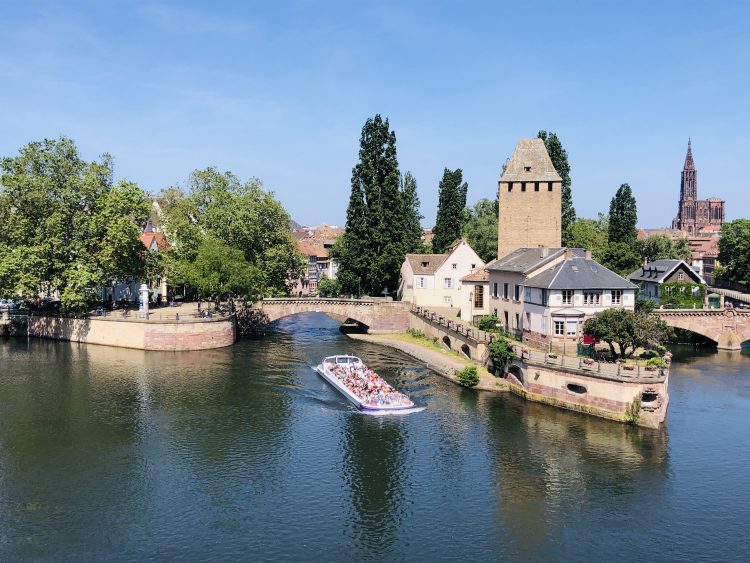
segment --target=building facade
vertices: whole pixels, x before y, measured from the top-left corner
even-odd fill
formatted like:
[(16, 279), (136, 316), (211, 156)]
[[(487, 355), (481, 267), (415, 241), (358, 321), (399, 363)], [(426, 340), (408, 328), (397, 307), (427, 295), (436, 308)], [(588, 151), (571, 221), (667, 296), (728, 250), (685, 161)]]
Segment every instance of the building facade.
[(471, 246), (463, 239), (444, 254), (407, 254), (401, 269), (398, 299), (418, 306), (452, 310), (454, 316), (464, 318), (462, 311), (471, 309), (470, 298), (474, 298), (474, 283), (464, 286), (463, 278), (484, 268), (485, 264)]
[(499, 198), (498, 257), (503, 257), (518, 248), (542, 247), (557, 248), (561, 246), (561, 214), (562, 180), (556, 170), (547, 152), (543, 139), (520, 139), (498, 183)]
[(663, 260), (656, 260), (644, 265), (629, 275), (628, 279), (640, 287), (639, 300), (650, 300), (659, 305), (665, 294), (665, 289), (671, 292), (680, 290), (679, 286), (683, 286), (693, 292), (696, 284), (705, 286), (705, 282), (701, 275), (697, 272), (683, 260), (667, 259)]
[(672, 227), (686, 232), (691, 235), (697, 235), (708, 227), (720, 227), (725, 221), (725, 202), (719, 198), (711, 198), (704, 200), (698, 200), (698, 191), (697, 170), (694, 163), (691, 146), (691, 142), (689, 139), (686, 157), (681, 175), (680, 192), (677, 215), (673, 221)]

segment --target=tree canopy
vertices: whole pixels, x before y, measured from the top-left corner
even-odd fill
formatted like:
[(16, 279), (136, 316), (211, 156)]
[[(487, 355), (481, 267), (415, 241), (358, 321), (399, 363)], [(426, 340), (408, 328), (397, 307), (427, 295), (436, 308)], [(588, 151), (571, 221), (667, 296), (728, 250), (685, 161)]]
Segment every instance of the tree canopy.
[(543, 130), (538, 132), (538, 138), (542, 139), (555, 169), (562, 179), (562, 198), (561, 221), (562, 245), (573, 247), (572, 240), (573, 234), (571, 230), (576, 221), (576, 212), (573, 204), (570, 173), (570, 167), (567, 152), (563, 147), (556, 133), (548, 132)]
[(637, 348), (659, 349), (663, 348), (663, 343), (673, 335), (673, 330), (661, 318), (641, 312), (635, 312), (621, 308), (614, 308), (598, 312), (584, 322), (584, 332), (608, 344), (613, 357), (619, 357), (623, 359), (631, 356)]
[(416, 181), (408, 173), (401, 182), (396, 151), (396, 134), (390, 130), (389, 120), (378, 115), (368, 119), (362, 129), (360, 140), (359, 160), (352, 170), (351, 190), (347, 212), (346, 233), (340, 237), (333, 249), (333, 256), (340, 262), (337, 277), (344, 293), (355, 293), (360, 290), (372, 295), (379, 295), (385, 288), (391, 294), (397, 289), (401, 265), (408, 250), (418, 247), (421, 236), (421, 227), (417, 230), (416, 226), (419, 222), (418, 199), (416, 192)]
[(569, 246), (573, 248), (584, 248), (592, 251), (592, 257), (596, 260), (601, 262), (605, 255), (607, 249), (608, 239), (608, 216), (600, 212), (598, 218), (594, 219), (578, 218), (573, 224), (570, 229)]
[(640, 255), (641, 259), (650, 262), (663, 259), (679, 259), (684, 260), (690, 263), (692, 255), (690, 248), (688, 239), (682, 238), (674, 240), (669, 236), (660, 234), (656, 234), (648, 237), (640, 242)]
[(636, 202), (629, 184), (625, 183), (620, 186), (610, 203), (608, 223), (608, 242), (633, 243), (637, 238), (637, 209)]
[(750, 219), (738, 219), (722, 225), (719, 243), (719, 261), (721, 265), (720, 274), (721, 279), (735, 283), (750, 286)]
[(455, 242), (461, 238), (463, 229), (466, 219), (464, 212), (468, 188), (468, 184), (463, 181), (461, 168), (451, 171), (445, 167), (443, 176), (439, 184), (439, 197), (436, 224), (433, 230), (433, 238), (432, 242), (433, 252), (440, 254), (445, 252)]
[(498, 200), (482, 199), (478, 202), (465, 210), (465, 215), (469, 217), (463, 228), (463, 235), (485, 263), (497, 258), (498, 246)]
[[(179, 188), (171, 188), (165, 191), (160, 199), (164, 215), (164, 229), (174, 248), (170, 252), (175, 275), (174, 282), (194, 287), (205, 294), (241, 294), (251, 298), (286, 295), (302, 272), (303, 262), (289, 231), (290, 217), (272, 193), (264, 190), (261, 181), (254, 179), (243, 183), (230, 172), (220, 172), (212, 167), (192, 172), (187, 193)], [(213, 271), (208, 282), (198, 283), (199, 277)], [(230, 277), (228, 268), (237, 268), (243, 270)]]
[(138, 278), (144, 274), (145, 250), (139, 238), (150, 209), (148, 196), (134, 183), (125, 181), (113, 183), (112, 157), (105, 154), (98, 161), (88, 162), (81, 158), (73, 141), (65, 137), (31, 143), (20, 149), (18, 156), (2, 158), (0, 181), (0, 293), (28, 296), (35, 296), (45, 288), (59, 292), (63, 307), (74, 312), (83, 312), (95, 299), (95, 290), (115, 279)]

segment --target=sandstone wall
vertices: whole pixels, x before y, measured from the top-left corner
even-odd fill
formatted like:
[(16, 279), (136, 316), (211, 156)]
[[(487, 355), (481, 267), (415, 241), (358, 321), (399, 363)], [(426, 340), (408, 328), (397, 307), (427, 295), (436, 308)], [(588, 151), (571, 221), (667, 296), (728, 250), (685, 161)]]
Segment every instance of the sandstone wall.
[(198, 321), (162, 322), (130, 320), (80, 319), (45, 317), (29, 317), (28, 336), (77, 342), (147, 350), (196, 350), (218, 348), (232, 345), (236, 339), (236, 331), (234, 319), (207, 319)]

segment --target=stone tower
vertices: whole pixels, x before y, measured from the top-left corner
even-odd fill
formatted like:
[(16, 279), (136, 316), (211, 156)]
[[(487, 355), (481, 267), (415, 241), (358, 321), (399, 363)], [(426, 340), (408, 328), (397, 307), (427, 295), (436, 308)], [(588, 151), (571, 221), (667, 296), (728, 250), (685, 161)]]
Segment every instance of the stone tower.
[(499, 182), (499, 206), (498, 257), (502, 257), (519, 248), (541, 246), (555, 248), (561, 247), (561, 213), (562, 179), (556, 171), (548, 154), (543, 139), (520, 140)]
[(672, 224), (672, 228), (684, 231), (695, 236), (704, 228), (708, 226), (720, 227), (725, 221), (725, 202), (718, 198), (710, 198), (706, 200), (698, 200), (697, 185), (697, 172), (693, 158), (690, 138), (689, 140), (684, 165), (681, 173), (680, 196), (678, 207), (678, 213)]

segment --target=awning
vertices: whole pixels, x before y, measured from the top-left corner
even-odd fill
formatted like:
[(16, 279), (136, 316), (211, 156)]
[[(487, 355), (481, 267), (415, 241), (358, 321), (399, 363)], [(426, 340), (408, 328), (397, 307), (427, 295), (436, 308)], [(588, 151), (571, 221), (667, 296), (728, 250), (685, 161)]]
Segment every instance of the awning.
[(562, 309), (550, 312), (552, 317), (582, 317), (586, 316), (584, 312), (576, 309), (566, 308), (567, 309)]

